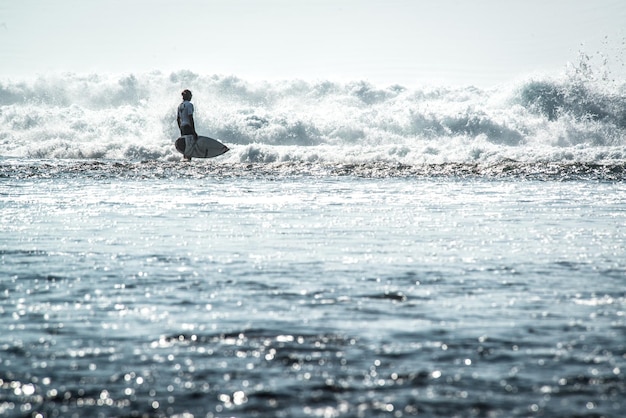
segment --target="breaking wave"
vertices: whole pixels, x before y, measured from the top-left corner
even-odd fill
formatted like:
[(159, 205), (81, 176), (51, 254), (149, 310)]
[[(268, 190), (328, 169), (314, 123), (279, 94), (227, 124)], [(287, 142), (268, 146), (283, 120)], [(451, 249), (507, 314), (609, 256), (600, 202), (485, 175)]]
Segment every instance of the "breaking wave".
[(296, 163), (351, 164), (375, 163), (415, 165), (419, 164), (521, 162), (623, 163), (626, 159), (626, 85), (597, 76), (591, 68), (578, 65), (556, 75), (537, 75), (489, 90), (468, 86), (425, 85), (411, 88), (399, 85), (379, 86), (363, 81), (346, 82), (290, 80), (271, 82), (252, 82), (234, 76), (206, 75), (183, 71), (167, 74), (158, 72), (126, 75), (96, 74), (87, 75), (69, 74), (52, 75), (26, 80), (6, 80), (0, 83), (0, 156), (7, 158), (124, 160), (129, 161), (155, 160), (172, 161), (180, 159), (173, 146), (173, 140), (179, 135), (174, 118), (180, 90), (190, 88), (194, 93), (198, 133), (219, 139), (232, 149), (218, 160), (230, 163)]

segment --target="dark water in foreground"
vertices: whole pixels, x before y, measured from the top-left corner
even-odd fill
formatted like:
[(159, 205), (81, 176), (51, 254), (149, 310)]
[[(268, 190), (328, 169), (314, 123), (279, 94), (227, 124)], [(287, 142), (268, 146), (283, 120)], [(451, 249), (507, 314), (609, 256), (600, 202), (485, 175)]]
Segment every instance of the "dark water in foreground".
[(3, 162), (0, 179), (1, 235), (0, 248), (0, 416), (355, 417), (466, 416), (621, 417), (626, 407), (626, 189), (619, 166), (578, 170), (555, 165), (558, 174), (523, 168), (441, 166), (439, 172), (417, 173), (414, 168), (370, 166), (325, 168), (282, 166), (256, 171), (254, 166), (227, 166), (57, 162), (37, 166)]

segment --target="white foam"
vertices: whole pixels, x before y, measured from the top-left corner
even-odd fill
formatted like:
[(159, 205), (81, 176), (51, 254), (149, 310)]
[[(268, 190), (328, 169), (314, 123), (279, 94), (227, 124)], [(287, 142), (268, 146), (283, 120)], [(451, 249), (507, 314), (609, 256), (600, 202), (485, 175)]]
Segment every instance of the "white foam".
[(401, 86), (377, 86), (361, 81), (346, 83), (294, 80), (274, 82), (250, 82), (231, 76), (201, 75), (185, 71), (170, 74), (154, 73), (118, 76), (107, 74), (82, 75), (70, 74), (48, 76), (30, 80), (8, 81), (0, 84), (0, 140), (3, 156), (45, 158), (127, 159), (134, 160), (151, 159), (172, 160), (180, 157), (173, 148), (173, 140), (179, 135), (174, 116), (181, 89), (188, 88), (194, 91), (197, 132), (224, 141), (232, 150), (219, 159), (234, 162), (357, 162), (388, 161), (407, 164), (458, 162), (486, 162), (510, 159), (521, 161), (620, 161), (626, 159), (626, 87), (572, 72), (556, 76), (537, 76), (488, 90), (471, 87), (432, 85), (409, 89)]

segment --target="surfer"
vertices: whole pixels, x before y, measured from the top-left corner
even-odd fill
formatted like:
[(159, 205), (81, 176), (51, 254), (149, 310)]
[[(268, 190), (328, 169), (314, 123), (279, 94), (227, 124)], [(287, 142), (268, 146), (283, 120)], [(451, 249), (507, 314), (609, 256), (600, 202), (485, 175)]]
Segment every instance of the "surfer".
[[(186, 89), (182, 93), (182, 103), (178, 107), (177, 118), (177, 122), (182, 136), (189, 135), (193, 135), (195, 140), (199, 139), (196, 132), (194, 120), (193, 116), (194, 108), (193, 104), (191, 102), (192, 94), (190, 90)], [(192, 157), (184, 155), (184, 159), (190, 161)]]

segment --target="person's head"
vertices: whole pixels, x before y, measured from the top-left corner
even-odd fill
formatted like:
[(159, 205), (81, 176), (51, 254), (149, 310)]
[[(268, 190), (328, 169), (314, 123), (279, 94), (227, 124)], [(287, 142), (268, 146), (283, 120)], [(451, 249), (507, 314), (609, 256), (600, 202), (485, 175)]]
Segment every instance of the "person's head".
[(183, 100), (191, 100), (192, 96), (192, 94), (190, 90), (186, 89), (182, 92), (182, 96)]

